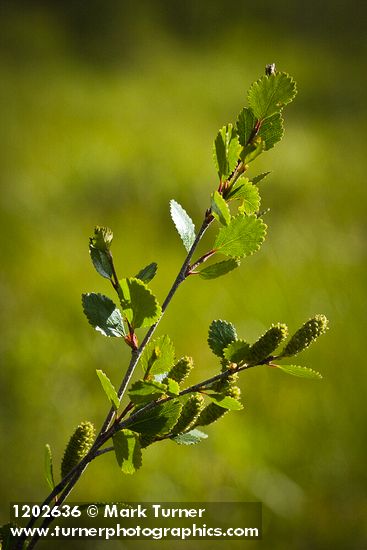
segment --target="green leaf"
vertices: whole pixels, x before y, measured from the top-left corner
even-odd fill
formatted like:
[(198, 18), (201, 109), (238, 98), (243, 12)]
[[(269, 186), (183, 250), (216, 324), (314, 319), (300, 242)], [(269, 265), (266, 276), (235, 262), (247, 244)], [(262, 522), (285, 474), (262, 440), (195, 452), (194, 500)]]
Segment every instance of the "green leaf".
[(197, 429), (194, 429), (190, 431), (182, 434), (180, 434), (172, 438), (172, 440), (181, 445), (191, 445), (199, 443), (204, 439), (205, 439), (209, 436), (207, 434)]
[(296, 94), (296, 86), (294, 80), (288, 74), (284, 73), (277, 73), (262, 77), (250, 87), (248, 94), (248, 102), (256, 118), (263, 119), (270, 116), (275, 113), (280, 111), (284, 106), (292, 101)]
[(212, 213), (219, 223), (226, 226), (230, 222), (231, 216), (228, 205), (222, 195), (216, 190), (212, 196), (211, 207)]
[(179, 384), (177, 381), (167, 377), (165, 383), (167, 384), (167, 388), (166, 393), (171, 396), (174, 396), (179, 394), (180, 390)]
[(306, 367), (299, 366), (293, 365), (271, 365), (280, 369), (288, 374), (299, 377), (310, 379), (323, 379), (322, 375), (318, 372)]
[(261, 125), (259, 130), (258, 135), (264, 142), (264, 150), (268, 150), (272, 148), (277, 142), (281, 140), (284, 134), (284, 130), (283, 119), (280, 113), (274, 113), (273, 115), (265, 119)]
[(266, 226), (262, 220), (254, 216), (245, 216), (240, 214), (233, 218), (229, 225), (221, 228), (217, 236), (214, 246), (215, 249), (225, 255), (233, 257), (243, 257), (251, 254), (257, 251), (260, 247), (265, 238), (266, 230)]
[(148, 283), (153, 279), (156, 274), (158, 268), (157, 263), (153, 262), (141, 270), (134, 278), (138, 279), (147, 284)]
[(172, 219), (177, 230), (188, 253), (189, 252), (194, 242), (196, 237), (195, 232), (195, 227), (193, 222), (181, 205), (174, 200), (170, 200), (170, 210)]
[(251, 180), (254, 185), (259, 183), (268, 176), (271, 172), (270, 171), (268, 172), (262, 173), (252, 178), (252, 180)]
[(226, 125), (218, 133), (214, 143), (214, 160), (220, 180), (227, 179), (230, 174), (232, 173), (236, 166), (240, 156), (241, 148), (236, 131), (231, 124)]
[(208, 280), (210, 279), (214, 279), (226, 274), (236, 268), (240, 265), (240, 260), (235, 258), (230, 258), (232, 259), (222, 261), (209, 266), (199, 271), (199, 276), (204, 279)]
[(254, 129), (257, 121), (255, 116), (251, 109), (247, 108), (243, 108), (238, 117), (236, 124), (237, 133), (239, 138), (240, 144), (245, 147), (254, 136)]
[(225, 409), (232, 410), (242, 410), (243, 406), (241, 402), (234, 398), (229, 396), (218, 393), (214, 393), (212, 394), (206, 393), (207, 397), (217, 405)]
[(110, 380), (107, 376), (102, 370), (98, 369), (97, 368), (96, 372), (99, 379), (101, 383), (103, 389), (107, 397), (111, 403), (115, 410), (118, 410), (120, 403), (117, 393), (113, 385)]
[(124, 314), (131, 325), (135, 328), (151, 326), (153, 324), (160, 318), (162, 311), (155, 297), (147, 285), (137, 278), (125, 278), (119, 281), (120, 288), (119, 291), (119, 295), (122, 309)]
[(53, 468), (52, 453), (51, 448), (49, 444), (46, 444), (45, 449), (44, 471), (45, 478), (47, 483), (52, 491), (54, 489), (55, 485), (53, 473)]
[(239, 199), (243, 201), (240, 208), (244, 213), (248, 215), (253, 214), (259, 211), (260, 205), (261, 200), (259, 192), (257, 187), (245, 177), (240, 177), (232, 188), (230, 193), (229, 198)]
[(83, 310), (89, 322), (94, 328), (105, 336), (114, 337), (120, 337), (126, 335), (124, 328), (121, 313), (112, 300), (101, 294), (89, 293), (82, 295), (82, 300)]
[(145, 348), (140, 359), (140, 363), (145, 374), (149, 373), (152, 374), (159, 374), (167, 372), (170, 370), (174, 363), (175, 357), (175, 350), (172, 342), (167, 334), (160, 337), (149, 342), (149, 343)]
[(129, 391), (129, 396), (131, 401), (136, 404), (146, 403), (157, 399), (166, 393), (167, 389), (166, 385), (156, 381), (151, 381), (137, 380), (131, 387)]
[(215, 355), (223, 358), (223, 351), (229, 344), (237, 339), (237, 335), (236, 330), (233, 324), (227, 321), (221, 320), (214, 320), (211, 324), (209, 328), (208, 341), (209, 346)]
[(142, 466), (142, 453), (138, 434), (135, 433), (127, 429), (123, 429), (115, 434), (113, 437), (113, 442), (116, 458), (122, 472), (126, 474), (132, 474)]
[(142, 434), (159, 436), (169, 433), (176, 424), (182, 409), (182, 405), (176, 398), (151, 409), (138, 415), (130, 426), (135, 431)]
[(236, 340), (230, 344), (223, 350), (223, 354), (226, 359), (234, 363), (238, 364), (247, 361), (250, 348), (250, 345), (246, 342), (242, 340)]
[(104, 278), (111, 279), (113, 273), (110, 259), (108, 251), (98, 249), (91, 245), (89, 247), (90, 256), (93, 264), (97, 272)]
[(248, 164), (256, 159), (265, 149), (265, 143), (259, 135), (253, 139), (249, 145), (244, 148), (241, 157), (244, 160), (245, 164)]

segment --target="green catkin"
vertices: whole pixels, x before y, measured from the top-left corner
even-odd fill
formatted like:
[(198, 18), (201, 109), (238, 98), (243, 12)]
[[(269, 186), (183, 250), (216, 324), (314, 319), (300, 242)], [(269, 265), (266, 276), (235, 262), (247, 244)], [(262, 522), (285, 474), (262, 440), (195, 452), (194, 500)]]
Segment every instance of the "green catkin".
[(183, 382), (187, 378), (194, 366), (192, 358), (187, 356), (181, 358), (172, 368), (168, 373), (167, 377), (172, 379), (179, 383)]
[(262, 336), (250, 347), (248, 354), (248, 361), (252, 363), (257, 363), (265, 359), (271, 355), (280, 344), (288, 335), (288, 327), (284, 324), (279, 323), (274, 325)]
[(186, 402), (183, 407), (179, 418), (172, 432), (174, 436), (185, 431), (188, 431), (195, 423), (204, 407), (204, 397), (198, 393), (191, 396)]
[(322, 334), (325, 333), (328, 327), (328, 320), (324, 315), (320, 314), (307, 321), (292, 337), (281, 353), (281, 357), (287, 357), (295, 355), (299, 353), (305, 349)]
[(71, 437), (65, 450), (61, 466), (61, 475), (63, 479), (80, 461), (88, 452), (92, 446), (95, 438), (95, 429), (92, 423), (88, 421), (81, 422)]
[(229, 411), (219, 406), (214, 403), (210, 403), (203, 409), (198, 418), (194, 426), (205, 426), (210, 424), (216, 421)]
[[(203, 426), (208, 425), (216, 421), (229, 411), (215, 404), (216, 403), (210, 403), (202, 410), (197, 420), (193, 426)], [(238, 400), (240, 399), (241, 391), (239, 387), (235, 383), (238, 378), (238, 374), (233, 374), (227, 378), (219, 381), (213, 388), (216, 392), (224, 394), (234, 398)]]

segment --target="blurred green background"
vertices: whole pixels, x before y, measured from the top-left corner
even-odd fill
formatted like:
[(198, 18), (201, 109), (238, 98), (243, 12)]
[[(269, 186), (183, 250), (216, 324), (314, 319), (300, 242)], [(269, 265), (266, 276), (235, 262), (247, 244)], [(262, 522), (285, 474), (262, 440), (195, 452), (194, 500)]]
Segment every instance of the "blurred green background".
[[(0, 345), (1, 437), (1, 523), (7, 521), (9, 501), (37, 501), (48, 493), (43, 478), (44, 444), (51, 443), (57, 466), (71, 431), (85, 418), (100, 425), (107, 407), (94, 370), (102, 367), (117, 385), (130, 355), (120, 341), (101, 337), (85, 322), (79, 298), (83, 291), (111, 292), (94, 271), (88, 256), (88, 238), (96, 224), (109, 225), (115, 233), (113, 251), (120, 276), (132, 275), (149, 262), (158, 261), (160, 271), (151, 286), (162, 302), (185, 253), (169, 217), (168, 202), (172, 197), (184, 205), (198, 226), (216, 181), (211, 144), (219, 127), (234, 119), (244, 104), (248, 85), (260, 76), (266, 63), (274, 62), (297, 79), (299, 95), (286, 112), (286, 136), (278, 146), (255, 163), (252, 173), (273, 170), (263, 186), (263, 206), (272, 208), (266, 219), (270, 235), (259, 253), (243, 262), (242, 268), (217, 281), (189, 280), (179, 291), (157, 334), (169, 333), (174, 340), (178, 356), (192, 353), (198, 368), (192, 382), (215, 373), (218, 366), (206, 343), (207, 329), (214, 317), (232, 320), (242, 338), (255, 339), (273, 322), (287, 322), (293, 331), (315, 312), (329, 316), (331, 330), (297, 361), (323, 372), (324, 382), (303, 381), (270, 369), (253, 369), (240, 378), (246, 410), (230, 414), (208, 430), (209, 439), (197, 447), (179, 447), (169, 441), (146, 450), (142, 469), (134, 476), (121, 476), (111, 454), (93, 463), (74, 492), (71, 500), (263, 501), (265, 538), (260, 542), (247, 542), (246, 548), (280, 549), (361, 549), (366, 547), (366, 370), (363, 357), (366, 326), (365, 260), (366, 54), (365, 24), (367, 7), (361, 2), (253, 2), (236, 0), (186, 1), (72, 1), (46, 2), (2, 2), (0, 23), (1, 195)], [(63, 542), (60, 548), (149, 548), (152, 543)], [(179, 543), (159, 543), (166, 548), (175, 548)], [(209, 544), (185, 543), (192, 549)], [(46, 541), (41, 548), (59, 548)]]

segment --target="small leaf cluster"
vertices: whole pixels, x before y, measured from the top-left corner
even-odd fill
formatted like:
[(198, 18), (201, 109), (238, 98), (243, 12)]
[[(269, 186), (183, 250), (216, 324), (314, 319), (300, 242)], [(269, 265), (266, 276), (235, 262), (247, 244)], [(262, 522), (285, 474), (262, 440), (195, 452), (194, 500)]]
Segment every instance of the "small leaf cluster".
[(232, 323), (222, 320), (214, 320), (209, 328), (208, 343), (214, 354), (231, 364), (235, 371), (242, 370), (260, 365), (266, 365), (278, 368), (289, 374), (300, 377), (318, 379), (322, 378), (321, 374), (306, 367), (291, 365), (275, 364), (274, 361), (297, 355), (303, 351), (328, 329), (328, 320), (324, 315), (318, 314), (304, 323), (292, 336), (279, 353), (275, 352), (288, 336), (288, 326), (280, 322), (271, 326), (258, 340), (251, 344), (244, 340), (237, 337), (237, 331)]

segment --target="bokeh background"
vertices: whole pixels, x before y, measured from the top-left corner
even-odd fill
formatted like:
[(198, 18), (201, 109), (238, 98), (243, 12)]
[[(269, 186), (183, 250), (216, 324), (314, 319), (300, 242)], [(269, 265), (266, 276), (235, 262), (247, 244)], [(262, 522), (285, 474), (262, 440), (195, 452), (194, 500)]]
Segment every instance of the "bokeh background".
[[(214, 317), (232, 320), (242, 338), (255, 339), (273, 322), (287, 322), (293, 331), (309, 317), (322, 311), (330, 318), (330, 331), (313, 347), (303, 353), (298, 362), (323, 372), (324, 382), (304, 381), (267, 368), (250, 370), (241, 379), (245, 411), (230, 414), (208, 430), (209, 439), (197, 447), (179, 447), (169, 441), (146, 450), (143, 468), (134, 476), (121, 476), (111, 454), (93, 463), (73, 494), (73, 500), (263, 501), (264, 539), (246, 544), (249, 548), (277, 549), (361, 549), (366, 547), (366, 475), (365, 256), (366, 187), (365, 183), (366, 77), (365, 4), (357, 1), (257, 2), (234, 0), (136, 1), (2, 1), (0, 24), (0, 161), (1, 267), (0, 271), (1, 521), (7, 522), (9, 501), (37, 501), (48, 493), (43, 477), (44, 444), (53, 446), (56, 473), (69, 434), (83, 418), (100, 424), (107, 408), (94, 370), (101, 367), (118, 384), (129, 356), (121, 342), (101, 337), (84, 321), (79, 296), (85, 291), (111, 292), (90, 266), (87, 242), (95, 224), (109, 225), (115, 232), (113, 249), (120, 276), (132, 275), (149, 262), (158, 261), (160, 271), (151, 286), (162, 301), (185, 254), (169, 218), (168, 202), (172, 197), (184, 205), (198, 226), (216, 180), (212, 157), (212, 141), (219, 127), (234, 119), (244, 104), (248, 85), (260, 76), (266, 63), (274, 62), (297, 79), (299, 95), (286, 112), (286, 137), (275, 149), (259, 158), (252, 173), (273, 170), (263, 186), (263, 206), (272, 208), (267, 217), (269, 236), (261, 251), (227, 277), (213, 281), (189, 280), (176, 296), (157, 334), (170, 333), (179, 355), (193, 354), (198, 368), (191, 381), (216, 373), (217, 365), (206, 344), (207, 329)], [(63, 542), (60, 548), (150, 548), (152, 543)], [(47, 542), (39, 547), (57, 549), (58, 545)], [(179, 547), (172, 542), (158, 544), (167, 548)]]

